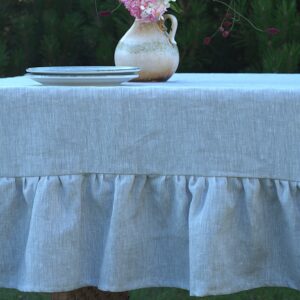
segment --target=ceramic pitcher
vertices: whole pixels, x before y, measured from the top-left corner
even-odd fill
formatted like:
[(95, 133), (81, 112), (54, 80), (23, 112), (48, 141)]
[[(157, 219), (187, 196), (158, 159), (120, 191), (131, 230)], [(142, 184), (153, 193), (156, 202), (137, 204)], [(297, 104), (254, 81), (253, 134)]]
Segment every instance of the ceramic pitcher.
[[(118, 43), (115, 52), (115, 62), (116, 66), (133, 66), (141, 68), (140, 77), (134, 81), (167, 81), (177, 70), (179, 63), (179, 53), (175, 37), (178, 25), (176, 17), (172, 15), (166, 14), (163, 20), (156, 22), (146, 22), (136, 19), (132, 26)], [(172, 24), (170, 32), (166, 29), (165, 22), (168, 18)]]

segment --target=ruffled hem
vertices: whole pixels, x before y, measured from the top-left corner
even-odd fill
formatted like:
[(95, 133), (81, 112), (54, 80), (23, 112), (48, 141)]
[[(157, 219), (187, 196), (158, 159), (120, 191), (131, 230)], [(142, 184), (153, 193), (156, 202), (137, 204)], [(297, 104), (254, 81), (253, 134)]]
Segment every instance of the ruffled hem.
[(0, 286), (11, 287), (26, 291), (62, 291), (92, 284), (104, 290), (119, 291), (155, 286), (164, 286), (184, 288), (190, 290), (191, 295), (199, 296), (224, 294), (262, 286), (281, 286), (300, 289), (300, 182), (269, 179), (181, 176), (111, 175), (90, 174), (82, 175), (12, 178), (0, 178), (0, 241)]

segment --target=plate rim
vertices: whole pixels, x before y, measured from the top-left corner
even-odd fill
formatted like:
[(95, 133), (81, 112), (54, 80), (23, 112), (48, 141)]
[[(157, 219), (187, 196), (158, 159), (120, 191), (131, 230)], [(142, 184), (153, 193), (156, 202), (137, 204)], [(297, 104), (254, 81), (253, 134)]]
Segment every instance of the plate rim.
[[(25, 76), (43, 85), (71, 86), (106, 86), (110, 85), (113, 86), (120, 85), (131, 80), (139, 77), (139, 74), (123, 75), (97, 76), (93, 75), (89, 76), (68, 76), (38, 75), (26, 74)], [(79, 81), (83, 79), (83, 81)]]
[(119, 78), (124, 78), (124, 79), (133, 77), (137, 77), (140, 75), (136, 73), (131, 73), (133, 74), (127, 74), (107, 75), (102, 76), (92, 75), (56, 75), (36, 74), (25, 74), (26, 77), (39, 78), (37, 77), (48, 79), (46, 78), (57, 79), (82, 79), (95, 79), (99, 80), (104, 79), (109, 80), (111, 79), (116, 80)]
[[(138, 73), (141, 69), (137, 67), (123, 66), (56, 66), (50, 67), (31, 67), (26, 69), (26, 72), (30, 74), (51, 75), (90, 75), (123, 74), (129, 74)], [(75, 68), (80, 68), (81, 70), (76, 71)], [(70, 69), (74, 68), (74, 71), (70, 70)], [(61, 71), (58, 70), (60, 67)], [(67, 70), (62, 70), (65, 68)], [(92, 68), (89, 70), (87, 69)]]

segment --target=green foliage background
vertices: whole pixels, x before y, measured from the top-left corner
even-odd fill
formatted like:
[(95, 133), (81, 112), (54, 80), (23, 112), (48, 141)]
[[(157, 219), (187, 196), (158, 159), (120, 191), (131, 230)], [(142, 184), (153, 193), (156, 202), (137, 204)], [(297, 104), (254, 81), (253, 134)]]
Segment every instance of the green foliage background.
[[(178, 289), (170, 288), (152, 288), (150, 289), (144, 289), (132, 291), (130, 293), (130, 300), (300, 300), (300, 292), (291, 289), (283, 288), (261, 288), (253, 290), (247, 291), (242, 292), (231, 295), (212, 296), (202, 297), (190, 297), (188, 291)], [(4, 289), (0, 290), (0, 300), (51, 300), (51, 294), (33, 293), (22, 293), (15, 290)], [(87, 299), (77, 299), (80, 300), (89, 300)]]
[[(110, 17), (96, 17), (94, 0), (0, 0), (0, 76), (10, 76), (22, 74), (28, 66), (65, 65), (114, 65), (113, 54), (118, 41), (131, 25), (133, 20), (123, 7)], [(211, 35), (217, 30), (226, 11), (225, 7), (211, 0), (177, 0), (182, 8), (182, 13), (178, 15), (179, 21), (179, 28), (177, 38), (181, 56), (180, 72), (285, 72), (289, 73), (300, 72), (300, 0), (236, 0), (236, 9), (245, 15), (260, 28), (276, 27), (280, 29), (280, 34), (273, 37), (255, 30), (246, 22), (242, 20), (235, 26), (233, 34), (227, 40), (217, 35), (210, 46), (203, 46), (203, 37)], [(115, 8), (118, 0), (97, 0), (99, 10)], [(224, 0), (227, 4), (230, 0)]]

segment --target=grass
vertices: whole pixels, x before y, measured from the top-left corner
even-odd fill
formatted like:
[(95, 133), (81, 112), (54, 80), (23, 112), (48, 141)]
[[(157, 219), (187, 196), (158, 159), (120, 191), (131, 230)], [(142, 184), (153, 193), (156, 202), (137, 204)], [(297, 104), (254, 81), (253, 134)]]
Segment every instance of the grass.
[[(204, 300), (300, 300), (300, 292), (291, 289), (283, 288), (262, 288), (244, 292), (238, 293), (233, 295), (215, 296), (198, 298), (200, 297), (190, 297), (187, 291), (178, 289), (162, 288), (153, 288), (149, 289), (143, 289), (130, 292), (130, 300), (195, 300), (199, 299)], [(49, 294), (31, 293), (22, 293), (15, 290), (4, 289), (0, 289), (0, 300), (50, 300)]]
[(196, 297), (189, 297), (188, 292), (184, 290), (174, 289), (163, 289), (160, 288), (156, 289), (147, 289), (139, 290), (131, 292), (130, 300), (189, 300), (187, 299), (194, 300), (198, 299), (205, 300), (300, 300), (300, 292), (294, 290), (283, 288), (263, 288), (239, 293), (232, 295), (219, 296), (203, 297), (202, 298)]
[(0, 300), (49, 300), (51, 299), (49, 295), (37, 293), (22, 293), (15, 290), (7, 289), (0, 289)]

